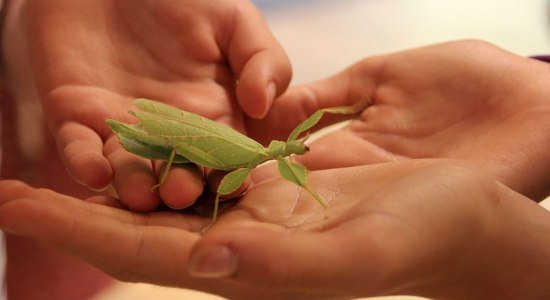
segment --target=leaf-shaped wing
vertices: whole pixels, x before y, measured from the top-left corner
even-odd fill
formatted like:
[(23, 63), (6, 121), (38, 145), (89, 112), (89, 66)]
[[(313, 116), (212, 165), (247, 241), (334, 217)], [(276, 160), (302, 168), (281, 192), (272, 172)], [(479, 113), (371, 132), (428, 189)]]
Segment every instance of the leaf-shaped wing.
[[(145, 158), (153, 160), (159, 160), (168, 161), (172, 149), (164, 147), (157, 146), (140, 143), (140, 142), (134, 139), (129, 139), (122, 136), (119, 138), (120, 142), (124, 149), (130, 152)], [(173, 163), (188, 163), (191, 161), (186, 158), (180, 155), (176, 154), (174, 158)]]
[[(146, 99), (141, 98), (134, 101), (134, 105), (141, 110), (133, 113), (142, 121), (137, 125), (147, 131), (152, 131), (164, 135), (175, 135), (179, 134), (188, 135), (188, 132), (192, 132), (198, 135), (215, 136), (223, 137), (228, 141), (241, 144), (245, 146), (254, 148), (263, 147), (262, 145), (243, 134), (225, 125), (193, 113), (178, 109), (169, 105)], [(177, 124), (180, 126), (165, 126)]]
[[(149, 159), (156, 160), (162, 160), (167, 161), (173, 148), (167, 146), (166, 140), (155, 136), (150, 136), (146, 133), (136, 129), (134, 125), (129, 125), (109, 118), (106, 122), (109, 127), (113, 130), (118, 137), (120, 142), (124, 149), (139, 156)], [(174, 163), (187, 163), (191, 161), (180, 155), (176, 155), (174, 158)]]
[(118, 129), (117, 135), (123, 139), (134, 139), (140, 144), (147, 145), (160, 146), (176, 150), (177, 155), (184, 157), (197, 164), (210, 168), (224, 170), (232, 170), (244, 167), (253, 167), (271, 158), (261, 144), (234, 130), (229, 127), (198, 115), (175, 108), (168, 105), (145, 99), (137, 99), (134, 104), (142, 111), (131, 112), (141, 121), (135, 125), (124, 124), (125, 127)]

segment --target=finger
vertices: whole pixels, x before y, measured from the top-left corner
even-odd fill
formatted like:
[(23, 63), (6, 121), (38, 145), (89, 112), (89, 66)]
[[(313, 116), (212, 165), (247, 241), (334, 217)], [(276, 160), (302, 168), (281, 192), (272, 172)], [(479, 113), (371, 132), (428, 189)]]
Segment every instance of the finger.
[(94, 190), (102, 190), (108, 186), (112, 177), (112, 172), (110, 164), (103, 154), (103, 141), (95, 131), (81, 124), (70, 122), (66, 122), (59, 127), (56, 137), (59, 147), (60, 155), (65, 165), (76, 181)]
[(251, 3), (244, 8), (246, 14), (241, 11), (234, 13), (237, 17), (233, 19), (233, 30), (230, 34), (230, 39), (227, 44), (229, 61), (233, 70), (238, 75), (238, 83), (236, 92), (238, 101), (244, 112), (249, 116), (255, 118), (261, 118), (265, 116), (276, 97), (286, 90), (291, 78), (291, 69), (290, 62), (284, 51), (270, 32), (261, 15)]
[[(189, 273), (193, 276), (199, 278), (228, 278), (246, 286), (254, 286), (260, 288), (284, 287), (286, 292), (294, 295), (298, 292), (308, 291), (309, 296), (316, 293), (321, 296), (346, 290), (352, 293), (354, 288), (348, 277), (357, 266), (357, 262), (354, 258), (360, 250), (365, 257), (372, 253), (369, 248), (358, 249), (350, 246), (347, 240), (328, 234), (300, 232), (289, 232), (278, 226), (255, 223), (240, 224), (237, 228), (209, 232), (192, 248), (189, 264)], [(375, 273), (380, 271), (365, 264), (359, 269), (364, 270), (363, 278), (376, 277)], [(368, 282), (356, 282), (364, 290)], [(372, 256), (373, 262), (377, 261), (376, 256)]]
[(274, 160), (273, 162), (269, 162), (262, 165), (258, 167), (253, 170), (252, 171), (250, 175), (251, 179), (251, 184), (256, 185), (257, 185), (263, 182), (271, 179), (280, 177), (280, 175), (277, 164)]
[[(195, 202), (203, 192), (204, 186), (204, 181), (202, 172), (195, 164), (173, 164), (164, 182), (158, 187), (160, 196), (164, 203), (171, 208), (176, 209), (186, 208), (195, 203)], [(166, 166), (166, 163), (158, 161), (154, 163), (157, 176), (159, 179)]]
[[(111, 218), (123, 222), (132, 222), (137, 220), (125, 211), (111, 208), (103, 205), (89, 206), (79, 203), (85, 201), (73, 201), (74, 199), (68, 196), (62, 195), (46, 189), (36, 189), (20, 181), (10, 180), (0, 181), (0, 206), (7, 204), (11, 201), (24, 198), (31, 198), (46, 202), (51, 201), (55, 201), (61, 206), (66, 206), (69, 210), (73, 207), (80, 209), (83, 207), (87, 207), (90, 209), (89, 213)], [(27, 212), (23, 210), (11, 214), (3, 216), (0, 220), (8, 222), (11, 218), (15, 218), (15, 220), (24, 219)], [(99, 201), (99, 196), (94, 196), (92, 201)], [(113, 202), (112, 200), (104, 199), (101, 202)]]
[(310, 170), (315, 170), (348, 167), (402, 160), (407, 158), (396, 154), (367, 140), (355, 132), (348, 129), (342, 129), (323, 136), (319, 138), (309, 146), (310, 151), (304, 155), (295, 157), (296, 160), (303, 164)]
[[(356, 74), (358, 71), (358, 66), (356, 65), (330, 77), (320, 81), (291, 88), (287, 92), (277, 99), (277, 101), (265, 118), (259, 121), (252, 120), (248, 120), (250, 130), (248, 134), (263, 143), (269, 142), (265, 137), (265, 130), (263, 124), (277, 124), (275, 128), (270, 130), (270, 139), (285, 139), (294, 128), (318, 110), (323, 108), (339, 106), (347, 106), (355, 104), (361, 101), (369, 101), (369, 105), (372, 105), (375, 92), (375, 81), (372, 76), (364, 75), (370, 73), (362, 69), (365, 74)], [(316, 129), (351, 118), (349, 116), (326, 114), (314, 128)]]
[(308, 84), (303, 85), (292, 90), (292, 92), (284, 95), (280, 100), (283, 104), (281, 106), (291, 105), (295, 111), (307, 117), (316, 111), (323, 108), (341, 106), (349, 106), (365, 99), (369, 99), (374, 97), (373, 93), (375, 88), (375, 83), (371, 77), (366, 76), (369, 72), (363, 69), (361, 74), (357, 74), (357, 64), (327, 78)]
[(141, 212), (145, 212), (154, 210), (160, 202), (160, 198), (156, 191), (152, 190), (153, 186), (157, 184), (158, 180), (153, 170), (151, 161), (137, 156), (124, 150), (119, 144), (117, 139), (113, 136), (107, 142), (105, 146), (106, 156), (111, 166), (114, 173), (113, 184), (122, 202), (133, 211)]
[[(100, 206), (57, 194), (51, 193), (49, 199), (31, 198), (18, 198), (0, 203), (0, 227), (8, 232), (51, 244), (87, 261), (116, 277), (123, 280), (138, 281), (150, 281), (161, 284), (181, 284), (180, 280), (185, 273), (185, 269), (180, 266), (185, 266), (188, 252), (192, 244), (198, 239), (198, 235), (174, 228), (153, 226), (147, 227), (125, 222), (96, 212)], [(40, 220), (40, 222), (28, 222), (28, 220)], [(127, 216), (131, 217), (132, 213), (126, 212)]]
[(118, 199), (110, 196), (104, 195), (95, 195), (97, 196), (92, 196), (85, 199), (87, 202), (109, 207), (122, 209), (126, 209), (126, 206)]

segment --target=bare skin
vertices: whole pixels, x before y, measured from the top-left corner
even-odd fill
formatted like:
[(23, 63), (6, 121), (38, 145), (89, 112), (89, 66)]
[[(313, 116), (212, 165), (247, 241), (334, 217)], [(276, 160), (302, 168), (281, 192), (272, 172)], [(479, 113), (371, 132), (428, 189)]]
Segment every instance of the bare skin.
[[(262, 117), (276, 96), (284, 91), (291, 76), (290, 64), (281, 48), (273, 38), (253, 5), (247, 1), (171, 1), (55, 0), (49, 1), (9, 0), (4, 4), (2, 31), (2, 88), (7, 88), (15, 106), (10, 117), (14, 122), (3, 126), (19, 134), (17, 148), (6, 148), (10, 142), (3, 131), (3, 150), (11, 149), (8, 160), (21, 162), (22, 168), (10, 168), (5, 158), (2, 163), (3, 175), (9, 174), (7, 178), (27, 178), (31, 169), (33, 177), (32, 182), (42, 187), (46, 186), (74, 196), (91, 194), (72, 185), (57, 165), (56, 150), (43, 135), (42, 111), (53, 135), (63, 163), (76, 181), (94, 190), (103, 189), (110, 185), (126, 206), (135, 211), (152, 211), (161, 201), (176, 209), (192, 204), (203, 191), (203, 172), (194, 166), (181, 166), (172, 170), (167, 183), (151, 194), (150, 188), (158, 182), (157, 177), (162, 164), (141, 159), (122, 150), (104, 123), (107, 117), (126, 118), (133, 97), (151, 97), (199, 113), (242, 130), (244, 117)], [(8, 287), (10, 299), (31, 299), (47, 295), (53, 299), (88, 297), (110, 281), (97, 270), (26, 239), (8, 236)], [(2, 114), (10, 111), (3, 98)], [(27, 156), (25, 151), (30, 149), (33, 155)], [(88, 282), (84, 286), (77, 282)]]
[[(264, 116), (275, 97), (287, 88), (291, 75), (288, 58), (270, 33), (257, 9), (249, 1), (148, 0), (139, 2), (106, 0), (92, 1), (55, 0), (51, 1), (7, 1), (6, 16), (3, 33), (4, 44), (3, 75), (12, 97), (18, 101), (39, 100), (66, 167), (77, 181), (93, 189), (104, 189), (112, 181), (121, 200), (132, 209), (139, 211), (151, 210), (159, 204), (161, 197), (148, 191), (158, 182), (151, 162), (127, 153), (120, 148), (116, 139), (104, 123), (107, 118), (127, 119), (131, 100), (136, 97), (146, 97), (166, 102), (228, 124), (239, 130), (244, 130), (244, 116), (256, 118)], [(165, 201), (173, 206), (184, 206), (195, 201), (202, 191), (202, 175), (198, 169), (175, 169), (159, 192)], [(189, 183), (189, 189), (174, 188), (172, 181)]]
[[(14, 234), (34, 239), (64, 250), (83, 259), (120, 279), (204, 290), (234, 299), (342, 299), (377, 295), (406, 294), (455, 299), (494, 299), (543, 298), (550, 294), (547, 282), (550, 257), (550, 212), (524, 197), (512, 191), (485, 174), (457, 161), (425, 160), (410, 160), (401, 162), (312, 172), (309, 182), (330, 202), (331, 208), (325, 212), (304, 192), (282, 179), (269, 180), (255, 186), (234, 206), (221, 215), (219, 221), (203, 236), (199, 232), (209, 219), (166, 211), (143, 215), (58, 194), (49, 190), (35, 189), (16, 181), (0, 182), (0, 228)], [(118, 242), (116, 247), (109, 246), (114, 239)], [(27, 222), (30, 218), (42, 222)]]
[[(364, 97), (371, 99), (371, 104), (360, 117), (345, 128), (324, 137), (310, 147), (312, 152), (297, 158), (310, 169), (321, 169), (420, 158), (450, 158), (463, 160), (492, 174), (509, 187), (539, 202), (550, 194), (550, 157), (547, 150), (550, 146), (550, 106), (547, 84), (550, 80), (550, 65), (513, 54), (489, 44), (477, 41), (459, 41), (366, 58), (330, 78), (310, 84), (291, 88), (278, 101), (265, 120), (249, 122), (248, 131), (251, 136), (265, 142), (266, 138), (283, 137), (299, 122), (319, 108), (354, 103)], [(274, 128), (268, 133), (260, 128)], [(266, 123), (280, 126), (258, 126)]]

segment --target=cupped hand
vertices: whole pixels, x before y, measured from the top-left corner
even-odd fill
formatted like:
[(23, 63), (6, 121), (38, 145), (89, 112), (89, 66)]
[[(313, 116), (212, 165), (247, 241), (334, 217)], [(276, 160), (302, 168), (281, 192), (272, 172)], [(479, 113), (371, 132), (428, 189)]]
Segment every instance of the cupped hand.
[(199, 232), (209, 219), (169, 211), (141, 214), (71, 198), (51, 191), (35, 189), (13, 180), (0, 183), (0, 228), (11, 233), (35, 239), (65, 250), (87, 261), (120, 279), (197, 289), (236, 299), (334, 299), (393, 294), (409, 294), (440, 298), (511, 298), (544, 292), (548, 257), (548, 211), (463, 163), (435, 160), (410, 160), (399, 162), (312, 172), (309, 184), (330, 202), (330, 209), (324, 210), (304, 191), (281, 179), (270, 180), (257, 185), (232, 207), (227, 208), (213, 227), (202, 236)]
[[(77, 181), (94, 189), (104, 189), (112, 180), (119, 196), (132, 210), (145, 211), (154, 208), (159, 202), (159, 196), (149, 191), (158, 182), (151, 162), (125, 152), (105, 124), (107, 118), (132, 121), (127, 112), (132, 109), (130, 101), (137, 96), (165, 102), (227, 124), (239, 130), (244, 130), (243, 112), (249, 117), (261, 117), (266, 113), (275, 97), (286, 89), (291, 75), (289, 60), (268, 30), (260, 14), (249, 1), (152, 0), (139, 1), (89, 0), (84, 1), (57, 0), (53, 1), (8, 1), (4, 33), (4, 76), (15, 100), (22, 101), (35, 96), (39, 98), (48, 124), (53, 132), (62, 158), (68, 170)], [(180, 168), (172, 172), (160, 190), (163, 199), (172, 207), (183, 207), (193, 202), (202, 191), (202, 174), (195, 168)]]
[[(549, 195), (550, 145), (550, 104), (547, 84), (550, 80), (550, 65), (513, 54), (487, 43), (476, 41), (461, 41), (441, 44), (380, 56), (368, 57), (332, 77), (315, 83), (292, 88), (277, 101), (275, 106), (265, 120), (252, 120), (248, 125), (250, 134), (259, 139), (274, 136), (282, 139), (298, 123), (319, 108), (350, 104), (366, 98), (372, 102), (359, 118), (346, 127), (322, 138), (311, 146), (311, 152), (299, 159), (311, 169), (318, 169), (359, 165), (415, 158), (455, 158), (470, 162), (492, 174), (508, 186), (534, 199), (540, 200)], [(263, 128), (270, 127), (265, 124), (278, 124), (268, 136)]]

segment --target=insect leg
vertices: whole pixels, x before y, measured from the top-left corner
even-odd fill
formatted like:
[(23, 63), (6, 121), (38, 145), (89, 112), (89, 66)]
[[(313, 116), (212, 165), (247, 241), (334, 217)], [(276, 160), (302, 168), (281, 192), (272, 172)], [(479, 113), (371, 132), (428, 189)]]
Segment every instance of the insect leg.
[(320, 109), (315, 112), (309, 117), (301, 123), (292, 131), (287, 140), (287, 142), (297, 140), (300, 134), (310, 129), (318, 123), (321, 119), (325, 113), (348, 115), (356, 114), (361, 112), (368, 107), (371, 103), (368, 98), (365, 98), (351, 106), (347, 106), (333, 107), (328, 108)]
[(203, 232), (212, 226), (217, 220), (219, 208), (219, 200), (220, 196), (228, 195), (234, 192), (243, 184), (251, 170), (252, 169), (246, 168), (241, 168), (234, 170), (224, 176), (218, 187), (216, 194), (212, 219), (209, 225), (204, 228)]
[(279, 172), (283, 178), (300, 186), (304, 188), (323, 208), (328, 208), (328, 205), (324, 199), (309, 187), (307, 183), (307, 177), (308, 173), (306, 168), (302, 165), (298, 163), (292, 162), (290, 160), (283, 157), (277, 157), (278, 166)]
[(165, 167), (163, 170), (159, 179), (159, 183), (155, 185), (151, 188), (152, 191), (157, 188), (161, 185), (166, 181), (167, 176), (172, 164), (173, 164), (176, 152), (176, 148), (172, 149), (170, 153), (169, 158)]
[(329, 208), (328, 207), (328, 205), (324, 199), (317, 193), (313, 190), (307, 185), (307, 184), (303, 186), (306, 191), (325, 209)]
[(219, 205), (219, 200), (220, 194), (217, 193), (215, 197), (214, 204), (214, 209), (212, 218), (209, 224), (201, 230), (203, 234), (204, 233), (205, 233), (208, 229), (212, 227), (217, 220)]

